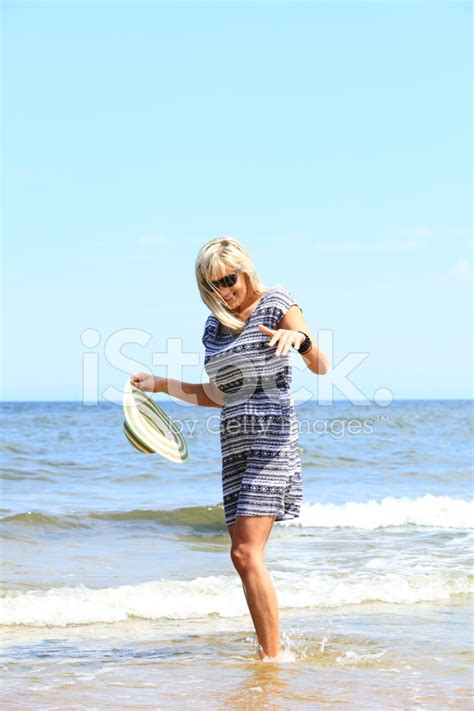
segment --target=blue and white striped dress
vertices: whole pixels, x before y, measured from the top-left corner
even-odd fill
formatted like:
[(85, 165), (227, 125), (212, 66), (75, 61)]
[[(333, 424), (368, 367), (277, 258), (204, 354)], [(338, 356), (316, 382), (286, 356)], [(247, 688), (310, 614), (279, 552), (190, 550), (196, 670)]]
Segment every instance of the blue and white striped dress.
[(222, 460), (222, 481), (224, 510), (227, 525), (234, 524), (236, 515), (257, 516), (275, 515), (277, 521), (292, 519), (299, 515), (303, 496), (297, 422), (293, 397), (290, 391), (291, 373), (289, 354), (276, 356), (275, 352), (278, 344), (268, 348), (270, 337), (256, 328), (259, 323), (275, 330), (290, 306), (296, 303), (291, 293), (284, 286), (276, 286), (264, 293), (240, 334), (232, 336), (220, 323), (215, 315), (211, 314), (206, 321), (202, 341), (205, 347), (205, 368), (211, 382), (215, 383), (224, 394), (224, 403), (220, 418), (220, 437)]

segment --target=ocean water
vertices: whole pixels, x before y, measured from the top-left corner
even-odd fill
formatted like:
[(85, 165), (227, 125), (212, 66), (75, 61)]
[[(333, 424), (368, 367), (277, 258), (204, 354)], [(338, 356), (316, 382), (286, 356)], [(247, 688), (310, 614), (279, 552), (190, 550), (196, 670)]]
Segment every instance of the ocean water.
[(255, 633), (239, 578), (232, 564), (221, 499), (219, 409), (193, 407), (170, 401), (164, 405), (188, 439), (189, 460), (181, 465), (133, 450), (122, 433), (122, 406), (104, 402), (95, 407), (63, 402), (1, 404), (3, 481), (0, 517), (2, 576), (0, 597), (2, 709), (305, 709), (349, 707), (353, 709), (471, 709), (472, 701), (473, 620), (472, 615), (474, 505), (472, 471), (473, 402), (469, 401), (398, 401), (385, 408), (376, 406), (297, 404), (305, 502), (299, 519), (275, 524), (266, 548), (266, 563), (274, 581), (279, 603), (283, 652), (281, 661), (258, 661)]

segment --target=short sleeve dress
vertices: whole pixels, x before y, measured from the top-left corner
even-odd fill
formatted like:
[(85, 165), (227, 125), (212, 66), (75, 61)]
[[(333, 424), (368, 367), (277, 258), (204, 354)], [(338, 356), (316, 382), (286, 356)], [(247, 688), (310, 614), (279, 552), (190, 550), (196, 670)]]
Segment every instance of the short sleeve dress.
[(299, 516), (303, 496), (297, 422), (293, 397), (290, 391), (291, 369), (289, 353), (283, 356), (275, 356), (277, 344), (268, 348), (269, 337), (257, 328), (260, 323), (274, 330), (291, 305), (296, 303), (290, 291), (283, 286), (275, 286), (265, 292), (240, 333), (235, 336), (226, 330), (213, 313), (207, 318), (202, 339), (205, 349), (204, 365), (209, 378), (223, 393), (224, 404), (220, 412), (220, 439), (222, 459), (222, 484), (224, 511), (227, 526), (235, 523), (236, 516), (275, 516), (276, 521), (288, 520)]

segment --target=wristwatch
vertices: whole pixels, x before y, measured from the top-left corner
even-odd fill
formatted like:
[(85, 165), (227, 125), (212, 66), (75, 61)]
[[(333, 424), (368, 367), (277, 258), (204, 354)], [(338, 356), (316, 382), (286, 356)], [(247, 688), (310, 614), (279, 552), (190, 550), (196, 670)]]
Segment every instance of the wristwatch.
[(301, 333), (305, 336), (305, 338), (298, 349), (299, 354), (305, 354), (305, 353), (310, 351), (312, 347), (312, 342), (308, 335), (301, 331), (297, 331)]

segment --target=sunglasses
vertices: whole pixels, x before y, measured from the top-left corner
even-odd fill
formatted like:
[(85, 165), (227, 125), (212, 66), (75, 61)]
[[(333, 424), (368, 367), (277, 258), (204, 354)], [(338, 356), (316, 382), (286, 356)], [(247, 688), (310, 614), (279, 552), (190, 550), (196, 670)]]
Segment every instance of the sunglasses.
[[(218, 288), (221, 286), (229, 287), (234, 286), (237, 280), (240, 270), (236, 270), (236, 271), (223, 277), (219, 280), (213, 281), (211, 283), (213, 287)], [(210, 290), (209, 284), (204, 285)]]

